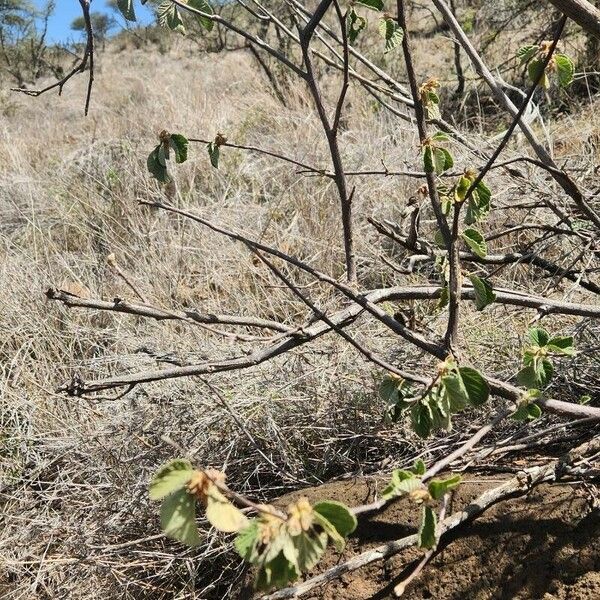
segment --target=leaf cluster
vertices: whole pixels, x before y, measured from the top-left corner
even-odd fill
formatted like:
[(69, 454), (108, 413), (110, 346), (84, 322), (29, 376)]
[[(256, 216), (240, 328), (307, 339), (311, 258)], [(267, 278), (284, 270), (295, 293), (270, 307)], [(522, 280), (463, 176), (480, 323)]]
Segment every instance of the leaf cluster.
[(167, 168), (167, 162), (171, 157), (171, 151), (174, 154), (176, 163), (182, 163), (187, 160), (188, 144), (187, 138), (180, 134), (173, 134), (163, 131), (160, 135), (160, 142), (150, 153), (147, 159), (147, 167), (149, 171), (160, 183), (166, 183), (171, 180)]
[(564, 88), (569, 86), (573, 82), (575, 70), (574, 64), (572, 60), (568, 55), (560, 53), (554, 53), (544, 70), (544, 67), (552, 42), (543, 42), (538, 45), (526, 45), (520, 48), (517, 53), (517, 57), (522, 65), (527, 64), (527, 72), (530, 79), (533, 83), (539, 80), (539, 85), (545, 89), (549, 88), (551, 79), (554, 79), (559, 87)]
[(396, 421), (404, 411), (409, 414), (412, 428), (419, 437), (428, 438), (436, 429), (451, 430), (451, 416), (462, 411), (468, 406), (478, 407), (487, 402), (490, 392), (489, 385), (479, 371), (470, 367), (460, 367), (450, 358), (441, 364), (436, 382), (427, 389), (425, 393), (417, 397), (411, 396), (413, 390), (401, 380), (391, 375), (384, 377), (379, 389), (380, 394), (387, 403), (386, 415)]
[(388, 53), (398, 47), (402, 42), (404, 37), (404, 33), (393, 18), (388, 14), (383, 12), (384, 8), (384, 4), (383, 0), (356, 0), (356, 3), (349, 8), (347, 15), (347, 30), (348, 40), (350, 44), (354, 44), (357, 40), (359, 35), (368, 25), (368, 19), (357, 13), (356, 7), (359, 6), (381, 13), (378, 20), (378, 32), (385, 42), (385, 48), (384, 53)]
[(533, 401), (540, 396), (540, 392), (548, 386), (554, 373), (554, 364), (552, 360), (553, 355), (573, 356), (575, 352), (573, 336), (551, 336), (544, 328), (531, 328), (527, 334), (528, 345), (523, 349), (522, 367), (517, 376), (517, 382), (528, 390), (513, 417), (518, 420), (534, 419), (540, 416), (541, 411)]
[(279, 587), (296, 580), (299, 576), (314, 567), (323, 555), (328, 544), (332, 543), (338, 552), (343, 551), (346, 539), (357, 527), (356, 517), (343, 503), (332, 501), (322, 501), (312, 505), (305, 497), (288, 505), (285, 515), (269, 505), (257, 505), (258, 517), (250, 518), (230, 502), (226, 495), (225, 476), (222, 472), (211, 469), (202, 471), (194, 469), (188, 460), (176, 459), (162, 466), (153, 477), (149, 487), (150, 499), (161, 500), (161, 526), (166, 535), (190, 546), (196, 546), (201, 542), (196, 522), (196, 509), (198, 502), (204, 507), (206, 519), (218, 531), (237, 534), (235, 540), (235, 548), (242, 558), (257, 568), (256, 587), (260, 589), (268, 589), (274, 586)]
[(433, 479), (426, 486), (421, 478), (425, 473), (425, 463), (419, 459), (410, 470), (397, 469), (393, 471), (390, 481), (382, 493), (382, 498), (388, 500), (406, 495), (416, 503), (423, 505), (418, 535), (418, 543), (421, 548), (429, 549), (434, 547), (437, 543), (437, 537), (436, 533), (437, 521), (436, 514), (433, 507), (451, 490), (458, 486), (461, 480), (460, 475), (454, 475), (444, 479)]

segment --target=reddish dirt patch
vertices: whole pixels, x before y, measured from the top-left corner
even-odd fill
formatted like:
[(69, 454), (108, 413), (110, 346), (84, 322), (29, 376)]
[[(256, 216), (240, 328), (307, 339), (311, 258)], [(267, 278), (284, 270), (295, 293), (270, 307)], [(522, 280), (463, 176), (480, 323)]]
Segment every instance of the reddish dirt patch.
[[(497, 505), (447, 539), (425, 571), (407, 590), (403, 597), (408, 599), (465, 600), (600, 600), (600, 512), (591, 510), (583, 494), (573, 487), (564, 485), (544, 485), (537, 488), (527, 497), (511, 499)], [(318, 589), (304, 597), (311, 600), (376, 600), (392, 598), (393, 587), (410, 573), (415, 563), (422, 555), (418, 549), (410, 549), (398, 555), (343, 576), (341, 580)], [(403, 500), (390, 505), (384, 512), (362, 519), (342, 558), (331, 551), (318, 568), (324, 569), (373, 547), (415, 532), (419, 513), (413, 504)], [(336, 499), (356, 506), (373, 498), (373, 481), (355, 480), (333, 483), (282, 498), (283, 505), (292, 498), (303, 495), (312, 500), (327, 498)], [(452, 511), (461, 508), (487, 488), (498, 484), (500, 479), (463, 483), (454, 497)], [(250, 598), (251, 594), (247, 589), (240, 592), (240, 598)]]

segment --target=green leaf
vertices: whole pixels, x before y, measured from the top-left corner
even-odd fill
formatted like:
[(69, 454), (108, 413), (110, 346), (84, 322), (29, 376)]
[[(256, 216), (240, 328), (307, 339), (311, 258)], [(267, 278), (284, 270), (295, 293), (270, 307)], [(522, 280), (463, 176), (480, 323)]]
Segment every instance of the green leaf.
[(207, 147), (210, 160), (211, 164), (214, 168), (218, 168), (219, 163), (220, 153), (219, 145), (212, 142), (210, 142)]
[(517, 53), (517, 57), (520, 59), (520, 63), (523, 64), (531, 59), (538, 52), (539, 48), (537, 45), (527, 45), (520, 48)]
[(418, 476), (421, 476), (425, 474), (426, 470), (426, 466), (423, 460), (421, 459), (417, 459), (411, 469), (414, 474)]
[(539, 328), (531, 328), (527, 333), (528, 338), (532, 344), (537, 346), (542, 347), (546, 346), (549, 342), (550, 338), (549, 333), (545, 329)]
[(444, 386), (439, 386), (427, 396), (426, 400), (428, 405), (432, 420), (432, 429), (442, 429), (447, 431), (451, 431), (451, 417), (452, 413), (462, 409), (457, 407), (451, 400), (446, 390), (440, 391)]
[(430, 481), (428, 485), (428, 490), (433, 499), (438, 500), (442, 498), (447, 492), (456, 487), (460, 484), (461, 480), (461, 475), (456, 475), (444, 480), (438, 480), (438, 479)]
[[(465, 223), (470, 226), (483, 217), (489, 212), (491, 205), (491, 191), (483, 181), (477, 185), (475, 189), (471, 194), (468, 200), (467, 210), (465, 216)], [(467, 190), (464, 190), (465, 196)]]
[(541, 409), (538, 405), (534, 403), (531, 403), (527, 405), (528, 417), (532, 420), (540, 417), (542, 413)]
[(237, 532), (244, 528), (248, 525), (248, 518), (226, 498), (214, 485), (210, 485), (207, 494), (206, 517), (213, 527), (220, 531), (228, 533)]
[(379, 386), (379, 394), (384, 401), (389, 402), (394, 402), (398, 400), (399, 396), (399, 389), (404, 381), (395, 376), (391, 375), (386, 375), (382, 380)]
[(281, 551), (271, 560), (263, 564), (256, 577), (255, 586), (257, 590), (267, 591), (273, 587), (280, 588), (284, 587), (298, 578), (299, 573), (294, 563), (290, 562)]
[(447, 217), (450, 213), (453, 205), (453, 201), (449, 195), (440, 193), (439, 196), (443, 214)]
[(575, 69), (573, 62), (567, 55), (561, 54), (554, 54), (554, 64), (555, 62), (559, 86), (564, 87), (569, 86), (573, 81)]
[[(192, 8), (196, 9), (202, 12), (209, 14), (213, 14), (213, 10), (210, 4), (205, 0), (187, 0), (187, 4)], [(201, 16), (196, 14), (197, 19), (203, 28), (208, 31), (212, 31), (214, 24), (213, 20), (207, 17)]]
[(182, 163), (187, 160), (188, 144), (187, 138), (182, 135), (178, 134), (173, 134), (170, 136), (169, 143), (175, 153), (175, 158), (177, 163)]
[(362, 30), (366, 28), (367, 24), (367, 20), (359, 15), (355, 12), (354, 8), (351, 8), (348, 14), (348, 26), (347, 30), (348, 34), (348, 39), (350, 44), (354, 44), (359, 34)]
[(345, 547), (345, 539), (340, 534), (331, 522), (320, 514), (315, 512), (313, 518), (315, 523), (321, 526), (330, 539), (334, 545), (337, 551), (341, 553)]
[(552, 377), (554, 369), (551, 361), (547, 359), (543, 359), (521, 369), (517, 375), (517, 380), (519, 384), (529, 389), (540, 389), (546, 387)]
[(414, 473), (400, 469), (397, 469), (392, 472), (391, 480), (382, 492), (382, 498), (389, 499), (409, 493), (422, 485), (420, 480)]
[(411, 403), (405, 401), (405, 388), (409, 389), (404, 380), (388, 374), (381, 382), (379, 388), (379, 394), (387, 402), (386, 418), (394, 422), (398, 420), (403, 412), (410, 407)]
[(530, 62), (528, 66), (528, 74), (531, 81), (535, 83), (539, 80), (539, 85), (543, 88), (548, 88), (548, 81), (545, 72), (543, 71), (544, 63), (544, 59), (535, 59)]
[(473, 253), (482, 258), (487, 255), (487, 245), (483, 236), (479, 231), (473, 228), (466, 228), (462, 234), (462, 237)]
[(378, 11), (382, 11), (384, 7), (384, 5), (383, 0), (357, 0), (357, 3), (373, 10)]
[(450, 401), (450, 411), (453, 413), (458, 412), (464, 409), (468, 402), (468, 394), (461, 377), (458, 373), (452, 372), (440, 378)]
[(313, 506), (313, 510), (321, 515), (330, 522), (341, 536), (345, 538), (355, 530), (357, 526), (357, 521), (356, 517), (348, 508), (345, 504), (335, 501), (322, 501), (317, 503)]
[(301, 573), (311, 570), (316, 565), (324, 553), (326, 548), (328, 536), (324, 531), (318, 534), (304, 532), (292, 539), (297, 552), (297, 564)]
[(524, 404), (519, 405), (517, 409), (511, 416), (512, 419), (518, 421), (525, 421), (529, 419), (528, 407), (527, 403), (522, 403)]
[(547, 348), (553, 352), (557, 352), (563, 354), (571, 356), (575, 353), (574, 345), (574, 341), (572, 336), (556, 336), (547, 341)]
[(423, 149), (423, 159), (424, 169), (426, 173), (431, 173), (435, 172), (435, 168), (432, 147), (429, 145), (425, 145)]
[(472, 406), (478, 407), (486, 403), (489, 398), (490, 392), (489, 384), (483, 376), (476, 370), (470, 367), (460, 367), (458, 370), (464, 386), (466, 390), (468, 403)]
[(454, 164), (453, 158), (447, 149), (438, 147), (433, 149), (433, 154), (434, 168), (436, 173), (440, 175), (447, 170), (451, 168)]
[(491, 285), (488, 281), (477, 276), (478, 275), (470, 274), (469, 278), (473, 286), (475, 294), (475, 303), (477, 310), (482, 310), (487, 306), (495, 302), (496, 296)]
[(379, 26), (379, 32), (386, 42), (385, 49), (385, 53), (389, 52), (401, 44), (404, 36), (404, 32), (391, 17), (384, 17), (380, 19)]
[(160, 467), (152, 479), (149, 488), (149, 495), (152, 500), (159, 500), (183, 488), (189, 481), (194, 473), (194, 469), (189, 461), (181, 459), (175, 459)]
[(158, 6), (157, 13), (159, 25), (170, 28), (171, 30), (180, 32), (180, 33), (185, 34), (185, 29), (182, 18), (176, 5), (172, 4), (170, 0), (165, 0)]
[(441, 116), (439, 105), (440, 100), (438, 95), (432, 91), (427, 92), (427, 99), (428, 101), (424, 103), (427, 114), (427, 118), (430, 120), (439, 119)]
[(425, 549), (432, 549), (436, 544), (436, 523), (437, 519), (435, 514), (431, 507), (424, 505), (422, 511), (422, 515), (421, 522), (418, 533), (418, 546)]
[(552, 361), (546, 358), (545, 358), (537, 363), (537, 374), (538, 380), (541, 386), (544, 387), (549, 384), (554, 372), (554, 367)]
[(444, 286), (441, 290), (439, 301), (438, 300), (437, 308), (441, 310), (447, 306), (449, 302), (449, 288), (448, 286)]
[(517, 380), (520, 385), (529, 389), (535, 389), (540, 385), (537, 376), (536, 371), (533, 366), (528, 366), (521, 369), (517, 374)]
[(457, 201), (463, 202), (470, 187), (472, 182), (468, 177), (461, 176), (458, 181), (455, 188), (455, 196)]
[(416, 402), (410, 409), (411, 423), (414, 430), (417, 435), (422, 438), (426, 438), (430, 435), (433, 423), (432, 422), (432, 418), (429, 407), (420, 402)]
[(431, 136), (431, 139), (438, 142), (441, 141), (449, 141), (450, 137), (445, 133), (441, 131), (437, 131), (436, 133)]
[(161, 526), (166, 535), (183, 543), (190, 546), (196, 546), (200, 544), (200, 538), (195, 519), (195, 498), (184, 489), (182, 489), (170, 495), (163, 501), (160, 512)]
[(234, 543), (235, 549), (242, 558), (248, 562), (254, 563), (257, 556), (256, 547), (259, 530), (257, 519), (252, 519), (249, 523), (249, 525), (240, 531), (236, 537)]
[(168, 175), (164, 160), (164, 152), (161, 152), (162, 148), (162, 144), (159, 144), (149, 155), (147, 161), (147, 167), (149, 171), (159, 182), (164, 183), (168, 182), (170, 179)]
[(129, 21), (136, 21), (136, 18), (134, 9), (133, 0), (117, 0), (117, 6), (120, 11), (125, 19)]
[(582, 405), (586, 405), (591, 402), (591, 396), (587, 394), (579, 397), (578, 403)]
[(161, 166), (166, 167), (167, 165), (167, 161), (169, 158), (169, 146), (162, 143), (158, 146), (158, 155), (157, 153), (158, 160)]
[(486, 184), (482, 180), (476, 185), (476, 190), (478, 195), (479, 201), (478, 205), (480, 209), (486, 212), (489, 210), (490, 206), (492, 193)]

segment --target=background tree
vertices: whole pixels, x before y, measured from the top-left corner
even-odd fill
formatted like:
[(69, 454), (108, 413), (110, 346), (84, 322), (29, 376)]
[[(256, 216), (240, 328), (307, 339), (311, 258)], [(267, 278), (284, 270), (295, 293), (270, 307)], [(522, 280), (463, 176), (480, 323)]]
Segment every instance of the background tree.
[(54, 0), (48, 0), (41, 8), (26, 0), (0, 0), (0, 69), (14, 79), (19, 87), (23, 87), (46, 75), (61, 76), (65, 57), (64, 49), (58, 46), (47, 44), (48, 21), (54, 12), (56, 4)]
[[(90, 12), (90, 17), (96, 40), (101, 44), (104, 50), (107, 37), (110, 31), (116, 24), (116, 20), (104, 12)], [(72, 21), (71, 26), (71, 30), (79, 32), (85, 32), (86, 28), (85, 21), (83, 16), (79, 16)]]

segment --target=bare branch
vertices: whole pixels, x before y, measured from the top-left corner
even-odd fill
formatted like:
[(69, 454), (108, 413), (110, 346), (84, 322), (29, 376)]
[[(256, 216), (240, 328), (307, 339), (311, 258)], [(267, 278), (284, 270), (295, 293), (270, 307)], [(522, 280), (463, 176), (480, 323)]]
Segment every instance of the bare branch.
[[(559, 459), (546, 465), (527, 468), (501, 485), (485, 491), (466, 507), (443, 520), (439, 525), (439, 535), (443, 536), (464, 523), (472, 520), (494, 505), (511, 497), (524, 495), (539, 484), (549, 481), (558, 481), (568, 473), (568, 469), (579, 459), (600, 449), (600, 439), (596, 438), (574, 449)], [(295, 586), (286, 588), (264, 596), (261, 600), (280, 600), (303, 597), (316, 588), (338, 579), (343, 575), (394, 555), (416, 544), (418, 536), (414, 534), (376, 547), (331, 568)]]
[(90, 14), (90, 0), (79, 0), (85, 25), (86, 37), (86, 44), (83, 57), (63, 78), (41, 89), (33, 90), (26, 88), (11, 88), (11, 91), (21, 92), (27, 95), (37, 97), (47, 92), (57, 88), (60, 96), (66, 83), (74, 76), (85, 71), (89, 64), (89, 70), (88, 83), (84, 111), (84, 115), (88, 115), (94, 78), (94, 34)]

